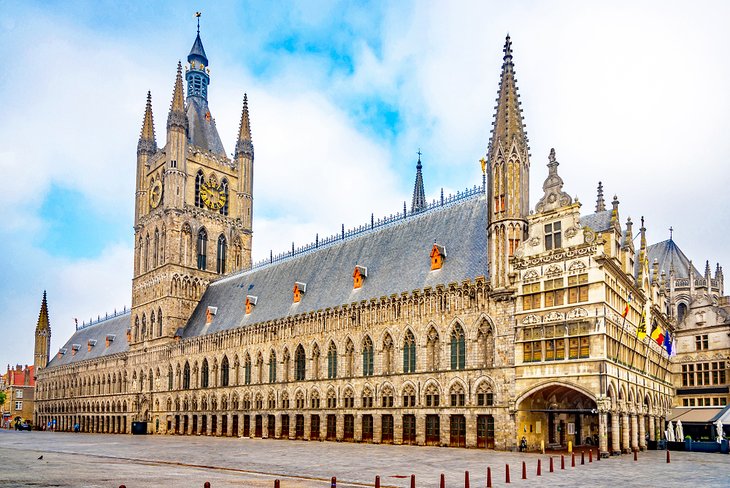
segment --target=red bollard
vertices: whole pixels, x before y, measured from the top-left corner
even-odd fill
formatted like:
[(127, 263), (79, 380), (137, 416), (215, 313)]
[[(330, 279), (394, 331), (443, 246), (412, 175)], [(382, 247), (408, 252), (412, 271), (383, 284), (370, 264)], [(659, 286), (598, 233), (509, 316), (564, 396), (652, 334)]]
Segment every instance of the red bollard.
[(274, 488), (280, 488), (280, 480), (276, 479), (278, 480), (275, 480), (274, 484)]
[(565, 455), (561, 454), (561, 470), (564, 470), (565, 468), (565, 461), (564, 456)]
[(537, 469), (536, 474), (537, 476), (541, 476), (541, 461), (542, 460), (538, 459), (537, 464)]
[(126, 486), (124, 485), (120, 485), (119, 488), (126, 488)]
[(638, 454), (636, 450), (634, 450), (633, 455), (634, 455), (633, 458), (634, 456), (634, 461), (637, 461), (638, 459)]
[(522, 479), (527, 479), (526, 468), (526, 464), (524, 460), (522, 463)]
[[(377, 476), (376, 474), (375, 481), (375, 488), (380, 488), (381, 484), (380, 483), (380, 476)], [(278, 488), (280, 487), (275, 487)]]
[(554, 462), (552, 456), (549, 459), (549, 472), (554, 472)]
[(571, 458), (571, 467), (575, 467), (576, 466), (575, 461), (575, 454), (573, 451)]
[(336, 477), (332, 477), (331, 480), (331, 488), (336, 488)]
[(207, 480), (204, 484), (204, 488), (211, 488), (210, 482), (207, 482)]
[(510, 475), (509, 464), (506, 464), (506, 483), (509, 484), (510, 482)]
[(581, 451), (581, 463), (579, 464), (584, 465), (585, 463), (585, 456), (584, 451)]
[(470, 482), (469, 475), (469, 471), (465, 471), (465, 475), (464, 488), (470, 488)]
[(487, 469), (487, 475), (486, 488), (493, 488), (492, 485), (491, 469), (489, 466)]
[(411, 477), (410, 488), (416, 488), (416, 479), (415, 474), (412, 474)]
[(671, 451), (667, 450), (666, 455), (666, 463), (670, 464), (668, 463), (672, 462), (670, 460), (670, 452)]
[(440, 488), (445, 488), (445, 475), (442, 473), (440, 476)]
[(589, 449), (589, 463), (592, 463), (593, 462), (592, 449)]

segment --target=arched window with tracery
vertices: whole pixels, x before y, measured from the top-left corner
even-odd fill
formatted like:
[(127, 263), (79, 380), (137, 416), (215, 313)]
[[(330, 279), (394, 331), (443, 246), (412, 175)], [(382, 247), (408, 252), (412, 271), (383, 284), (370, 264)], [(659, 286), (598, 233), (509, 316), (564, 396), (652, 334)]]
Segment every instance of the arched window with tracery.
[(312, 360), (311, 358), (312, 364), (311, 375), (312, 379), (319, 379), (320, 361), (320, 350), (318, 344), (314, 344), (312, 351)]
[(464, 331), (460, 325), (456, 324), (453, 329), (451, 335), (451, 370), (461, 370), (465, 369), (465, 360), (466, 352)]
[(389, 374), (393, 373), (393, 350), (394, 350), (392, 337), (387, 333), (383, 342), (383, 353), (382, 360), (383, 374)]
[(404, 340), (403, 351), (403, 371), (406, 373), (411, 373), (415, 372), (416, 368), (416, 347), (415, 338), (411, 330), (407, 330)]
[(207, 231), (203, 228), (198, 231), (197, 248), (197, 268), (200, 270), (205, 270), (207, 267), (207, 239), (208, 241)]
[(183, 372), (183, 389), (190, 389), (190, 366), (188, 362), (186, 361)]
[(451, 387), (450, 392), (450, 405), (454, 407), (465, 406), (465, 396), (464, 389), (461, 384), (457, 383)]
[(427, 340), (426, 356), (427, 370), (434, 371), (439, 368), (440, 356), (440, 342), (438, 333), (434, 327), (431, 327), (428, 333)]
[(493, 366), (494, 362), (494, 337), (491, 326), (485, 323), (480, 328), (478, 334), (478, 345), (481, 365), (488, 368)]
[(228, 356), (224, 356), (221, 365), (221, 386), (229, 386), (229, 361), (227, 357)]
[(208, 358), (204, 358), (202, 363), (201, 370), (201, 375), (200, 382), (201, 388), (207, 388), (209, 385), (209, 365), (207, 359)]
[(297, 348), (295, 352), (295, 380), (301, 381), (305, 379), (306, 365), (306, 358), (304, 349), (301, 343)]
[(161, 337), (163, 334), (163, 321), (161, 308), (158, 308), (157, 318), (158, 322), (157, 326), (158, 328), (158, 337)]
[(263, 356), (261, 352), (259, 352), (257, 357), (256, 364), (257, 368), (256, 373), (257, 383), (259, 384), (263, 384), (264, 364)]
[(195, 184), (195, 206), (201, 208), (204, 206), (201, 195), (201, 188), (204, 183), (204, 178), (203, 171), (199, 170), (196, 175)]
[(272, 350), (270, 354), (269, 361), (269, 383), (275, 383), (277, 377), (276, 373), (277, 365), (276, 353)]
[(244, 361), (244, 384), (248, 385), (251, 384), (251, 360), (250, 356), (247, 352)]
[(223, 178), (221, 185), (221, 193), (225, 196), (224, 204), (219, 211), (222, 215), (229, 215), (229, 186), (227, 178)]
[(222, 233), (218, 238), (217, 247), (217, 263), (216, 270), (218, 274), (224, 274), (226, 270), (226, 264), (227, 242), (225, 237)]
[(170, 392), (173, 388), (173, 373), (172, 366), (169, 366), (168, 369), (168, 389)]
[(328, 378), (333, 379), (337, 377), (337, 349), (334, 341), (331, 341), (328, 350), (327, 358), (328, 370)]
[(372, 341), (368, 335), (363, 342), (362, 356), (363, 358), (363, 376), (372, 376), (374, 373), (374, 362), (373, 345)]

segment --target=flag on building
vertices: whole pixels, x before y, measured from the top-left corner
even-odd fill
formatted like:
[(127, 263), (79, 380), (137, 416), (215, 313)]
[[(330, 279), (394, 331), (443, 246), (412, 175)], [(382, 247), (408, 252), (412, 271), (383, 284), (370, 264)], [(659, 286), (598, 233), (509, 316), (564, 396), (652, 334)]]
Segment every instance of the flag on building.
[(666, 332), (664, 336), (664, 346), (669, 356), (673, 355), (672, 354), (672, 340), (669, 331), (666, 331)]
[(653, 331), (652, 332), (651, 337), (658, 345), (663, 346), (664, 344), (664, 332), (661, 326), (657, 324)]
[(627, 317), (629, 309), (630, 304), (632, 300), (632, 295), (633, 294), (629, 293), (626, 304), (625, 309), (622, 315), (622, 317), (625, 319)]
[(638, 339), (643, 340), (647, 335), (647, 317), (646, 308), (644, 308), (641, 319), (639, 325), (637, 329), (637, 335)]

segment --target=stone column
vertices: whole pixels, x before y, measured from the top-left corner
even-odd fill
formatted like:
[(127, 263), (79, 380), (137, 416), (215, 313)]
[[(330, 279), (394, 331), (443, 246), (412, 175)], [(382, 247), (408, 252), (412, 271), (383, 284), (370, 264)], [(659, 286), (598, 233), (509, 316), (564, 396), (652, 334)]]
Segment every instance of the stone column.
[(467, 412), (465, 416), (466, 426), (466, 436), (465, 440), (466, 444), (466, 447), (476, 447), (477, 443), (477, 416), (471, 412)]
[(382, 443), (382, 414), (373, 414), (373, 443)]
[[(282, 425), (283, 423), (282, 418), (282, 414), (275, 414), (276, 421), (275, 428), (275, 433), (273, 434), (274, 438), (278, 439), (281, 438), (282, 434)], [(290, 419), (289, 428), (291, 432), (291, 417)], [(271, 432), (270, 435), (271, 437)], [(287, 437), (288, 439), (288, 434)]]
[(425, 414), (419, 413), (414, 414), (416, 415), (416, 444), (420, 446), (426, 445), (425, 444), (426, 418)]
[(615, 410), (611, 412), (612, 432), (612, 438), (611, 455), (621, 455), (620, 438), (619, 417), (619, 413)]
[(357, 413), (353, 416), (354, 426), (353, 438), (355, 442), (362, 442), (362, 420), (363, 416), (361, 413)]
[[(261, 432), (262, 438), (267, 438), (269, 437), (268, 426), (268, 415), (261, 414), (262, 424), (262, 428)], [(272, 435), (275, 433), (271, 433)]]
[(342, 441), (344, 437), (344, 414), (342, 413), (337, 413), (336, 416), (336, 438), (338, 441)]
[[(394, 423), (393, 442), (395, 444), (402, 444), (403, 440), (403, 415), (400, 413), (393, 415), (394, 419)], [(418, 427), (418, 416), (417, 419), (417, 432), (419, 432)], [(425, 422), (423, 426), (425, 428)]]
[(440, 426), (439, 445), (444, 446), (450, 446), (450, 421), (451, 415), (447, 414), (442, 414), (439, 416), (440, 420)]
[(639, 430), (638, 429), (639, 440), (639, 448), (641, 451), (645, 451), (647, 447), (646, 440), (646, 418), (643, 413), (638, 416)]
[(622, 441), (622, 452), (627, 453), (631, 453), (630, 444), (630, 426), (629, 417), (628, 413), (621, 413)]
[(650, 416), (649, 417), (649, 438), (652, 442), (656, 440), (656, 435), (655, 426), (656, 418), (652, 415)]
[(632, 451), (638, 451), (639, 447), (637, 413), (630, 413), (631, 431), (631, 447)]
[(311, 419), (312, 415), (310, 415), (304, 414), (304, 429), (303, 438), (306, 440), (310, 440), (311, 436)]
[(606, 459), (609, 455), (608, 445), (607, 430), (607, 414), (605, 411), (601, 411), (598, 416), (599, 420), (599, 456)]

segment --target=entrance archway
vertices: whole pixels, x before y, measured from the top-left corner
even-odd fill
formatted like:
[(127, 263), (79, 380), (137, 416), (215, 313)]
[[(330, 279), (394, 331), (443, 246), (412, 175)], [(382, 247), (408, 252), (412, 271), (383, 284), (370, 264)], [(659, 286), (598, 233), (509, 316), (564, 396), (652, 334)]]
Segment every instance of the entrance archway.
[(539, 450), (543, 441), (546, 449), (566, 449), (570, 441), (573, 446), (590, 445), (597, 445), (599, 437), (599, 420), (596, 402), (591, 393), (576, 385), (560, 382), (549, 382), (532, 388), (521, 395), (516, 403), (517, 407), (516, 423), (517, 431), (517, 446), (521, 444), (523, 437), (529, 450)]

